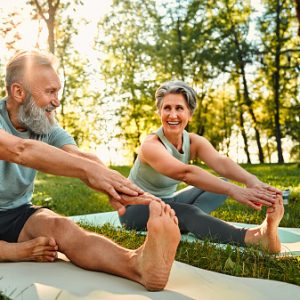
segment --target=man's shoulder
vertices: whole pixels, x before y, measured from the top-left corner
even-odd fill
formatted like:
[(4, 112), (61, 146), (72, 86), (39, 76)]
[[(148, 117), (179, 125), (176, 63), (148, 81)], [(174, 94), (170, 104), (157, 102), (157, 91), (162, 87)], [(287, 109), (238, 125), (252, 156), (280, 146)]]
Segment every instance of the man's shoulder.
[(5, 107), (6, 99), (7, 98), (3, 98), (1, 99), (0, 100), (0, 111), (3, 111)]
[(5, 102), (6, 99), (1, 99), (0, 102), (0, 129), (2, 129), (3, 124), (6, 123), (5, 120), (5, 112), (6, 108), (5, 104), (6, 100)]

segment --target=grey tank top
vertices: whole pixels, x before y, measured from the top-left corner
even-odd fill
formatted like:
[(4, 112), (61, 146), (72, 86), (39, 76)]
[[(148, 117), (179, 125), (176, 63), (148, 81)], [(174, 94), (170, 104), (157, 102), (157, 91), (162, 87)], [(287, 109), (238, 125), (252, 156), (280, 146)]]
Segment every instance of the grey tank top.
[[(177, 191), (177, 187), (180, 182), (169, 177), (163, 175), (159, 173), (150, 166), (141, 162), (138, 156), (131, 170), (128, 178), (145, 191), (150, 193), (160, 198), (168, 198), (173, 197), (173, 194)], [(160, 127), (155, 134), (159, 137), (160, 140), (163, 144), (168, 152), (174, 157), (180, 161), (184, 163), (188, 163), (190, 159), (190, 140), (188, 132), (184, 130), (183, 135), (183, 153), (181, 153), (168, 141), (163, 132), (162, 126)]]

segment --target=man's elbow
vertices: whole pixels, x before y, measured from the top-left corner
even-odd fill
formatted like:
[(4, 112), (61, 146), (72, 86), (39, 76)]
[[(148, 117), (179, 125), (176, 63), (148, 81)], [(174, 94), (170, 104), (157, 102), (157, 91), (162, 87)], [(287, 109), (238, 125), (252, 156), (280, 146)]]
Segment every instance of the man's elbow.
[(10, 148), (8, 156), (9, 156), (7, 160), (8, 160), (17, 164), (24, 165), (26, 165), (26, 150), (28, 147), (30, 143), (30, 141), (25, 139), (18, 139), (18, 141)]

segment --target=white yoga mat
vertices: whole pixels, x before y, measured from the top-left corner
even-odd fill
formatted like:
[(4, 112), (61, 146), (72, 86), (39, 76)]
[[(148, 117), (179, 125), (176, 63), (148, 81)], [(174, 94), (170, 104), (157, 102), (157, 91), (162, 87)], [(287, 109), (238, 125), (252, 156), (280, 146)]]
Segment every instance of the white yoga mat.
[(169, 281), (164, 291), (158, 292), (149, 292), (145, 290), (143, 286), (129, 280), (100, 272), (87, 271), (79, 268), (67, 261), (63, 255), (60, 255), (61, 260), (53, 263), (36, 263), (32, 262), (12, 263), (0, 263), (0, 289), (8, 296), (12, 299), (21, 300), (78, 300), (115, 299), (119, 300), (128, 299), (154, 299), (187, 300), (191, 299), (208, 300), (264, 300), (268, 299), (273, 300), (295, 300), (300, 299), (300, 287), (295, 285), (269, 280), (246, 278), (240, 278), (204, 270), (181, 263), (175, 262), (172, 268)]
[[(209, 300), (254, 300), (262, 300), (266, 299), (275, 300), (300, 300), (300, 287), (292, 284), (270, 280), (234, 277), (193, 267), (179, 262), (174, 262), (166, 289), (161, 292), (147, 292), (143, 286), (129, 280), (100, 272), (87, 271), (75, 266), (66, 259), (64, 255), (60, 254), (60, 260), (52, 263), (21, 262), (15, 263), (0, 263), (0, 290), (11, 299), (22, 300), (69, 300), (124, 299), (154, 299), (186, 300), (190, 299)], [(102, 225), (108, 222), (116, 226), (121, 226), (116, 212), (105, 213), (71, 217), (75, 221), (80, 221), (95, 225)], [(300, 235), (299, 230), (282, 228), (279, 233), (288, 241), (289, 247), (294, 247), (296, 237), (300, 242)], [(300, 249), (298, 244), (295, 249)]]
[[(282, 243), (282, 247), (281, 252), (282, 255), (291, 255), (300, 256), (300, 228), (287, 228), (279, 227), (279, 236)], [(121, 226), (118, 216), (117, 212), (112, 212), (100, 213), (77, 216), (73, 216), (69, 218), (77, 222), (81, 222), (86, 223), (91, 225), (100, 226), (105, 225), (103, 224), (108, 223), (116, 227)], [(193, 241), (198, 240), (192, 234), (182, 235), (182, 240)], [(256, 226), (258, 225), (239, 223), (230, 223), (239, 227), (243, 227), (247, 228)]]

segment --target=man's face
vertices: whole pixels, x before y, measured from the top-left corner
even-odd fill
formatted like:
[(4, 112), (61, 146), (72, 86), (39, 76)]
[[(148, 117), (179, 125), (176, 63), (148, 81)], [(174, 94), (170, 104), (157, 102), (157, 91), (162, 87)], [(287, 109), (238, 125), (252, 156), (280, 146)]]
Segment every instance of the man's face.
[(37, 134), (48, 134), (56, 122), (53, 114), (49, 115), (46, 115), (46, 109), (38, 107), (35, 100), (32, 95), (28, 90), (23, 104), (19, 107), (18, 119), (21, 125), (28, 129)]
[(19, 122), (26, 128), (38, 134), (48, 134), (55, 123), (54, 111), (60, 104), (58, 97), (58, 92), (61, 87), (59, 79), (54, 70), (48, 67), (37, 67), (32, 70), (31, 74), (27, 74), (28, 89), (26, 91), (26, 97), (19, 109)]

